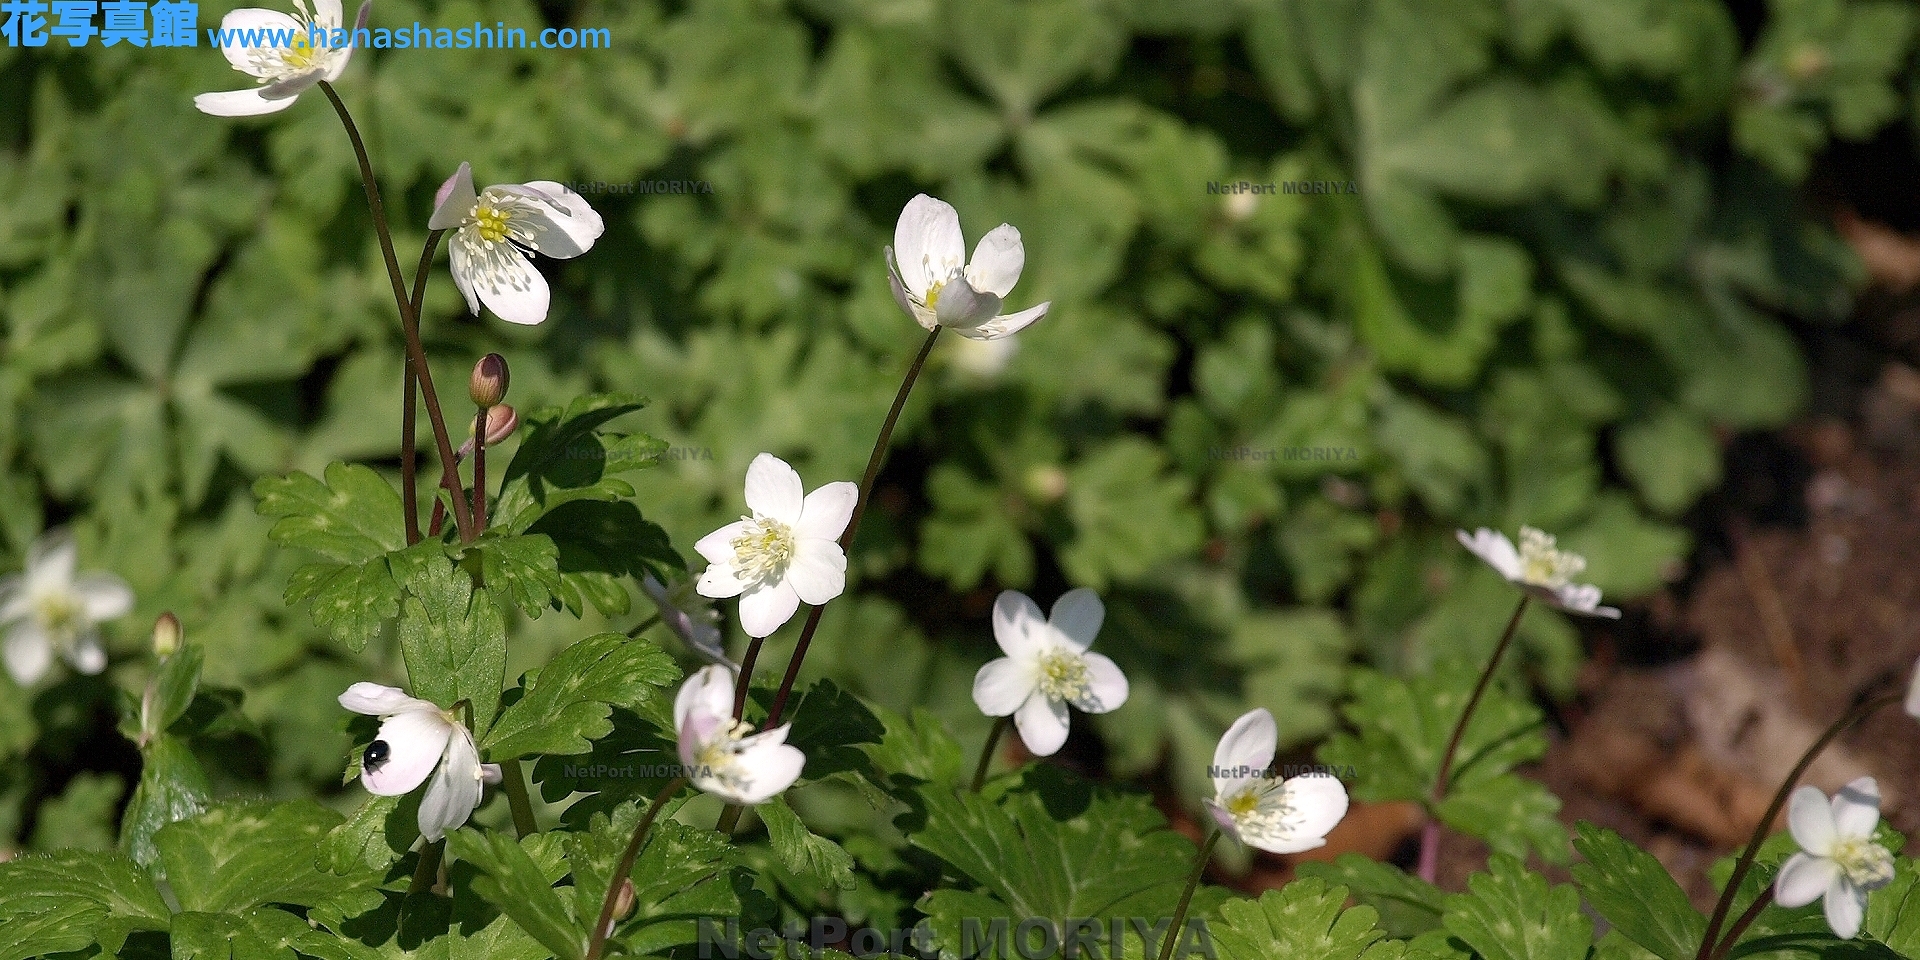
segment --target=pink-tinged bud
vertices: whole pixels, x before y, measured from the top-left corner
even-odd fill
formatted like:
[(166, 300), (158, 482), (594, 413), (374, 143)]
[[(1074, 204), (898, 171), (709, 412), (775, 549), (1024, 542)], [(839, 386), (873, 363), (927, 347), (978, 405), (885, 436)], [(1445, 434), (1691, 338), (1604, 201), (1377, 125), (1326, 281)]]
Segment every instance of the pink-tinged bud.
[(152, 640), (155, 655), (163, 660), (169, 657), (180, 648), (183, 637), (183, 629), (177, 617), (169, 610), (161, 614), (157, 619), (153, 629)]
[(636, 894), (635, 889), (630, 878), (622, 878), (620, 888), (615, 900), (615, 907), (612, 917), (615, 921), (623, 920), (632, 914), (636, 905)]
[[(517, 413), (511, 405), (499, 404), (488, 409), (487, 418), (486, 445), (490, 447), (495, 446), (513, 434), (518, 425)], [(474, 449), (474, 439), (470, 436), (456, 452), (456, 460), (462, 460), (471, 455)]]
[[(469, 382), (470, 398), (477, 407), (490, 408), (500, 404), (506, 396), (510, 381), (510, 374), (505, 358), (496, 353), (488, 353), (475, 364)], [(490, 445), (496, 441), (489, 440)]]

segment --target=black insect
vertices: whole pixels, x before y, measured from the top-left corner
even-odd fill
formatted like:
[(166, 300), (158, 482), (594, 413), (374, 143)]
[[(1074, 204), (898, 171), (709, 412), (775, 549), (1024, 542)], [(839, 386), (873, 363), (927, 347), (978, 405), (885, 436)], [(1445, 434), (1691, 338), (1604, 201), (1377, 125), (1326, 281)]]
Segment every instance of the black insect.
[(384, 740), (374, 740), (367, 747), (363, 755), (362, 762), (363, 770), (367, 772), (376, 772), (390, 757), (390, 747)]

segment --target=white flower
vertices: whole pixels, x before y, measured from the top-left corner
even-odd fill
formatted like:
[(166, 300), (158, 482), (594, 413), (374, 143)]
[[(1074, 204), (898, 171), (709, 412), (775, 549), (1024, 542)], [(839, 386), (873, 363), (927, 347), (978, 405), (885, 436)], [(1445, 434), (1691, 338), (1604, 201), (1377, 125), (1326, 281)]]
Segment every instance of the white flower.
[[(257, 79), (261, 86), (251, 89), (200, 94), (193, 99), (197, 109), (214, 116), (251, 116), (277, 112), (291, 106), (302, 92), (321, 81), (333, 81), (342, 74), (352, 54), (351, 33), (343, 30), (341, 0), (314, 0), (311, 13), (306, 0), (293, 0), (299, 16), (261, 8), (242, 8), (224, 15), (220, 25), (230, 40), (245, 32), (256, 39), (286, 39), (287, 46), (223, 46), (222, 52), (234, 68)], [(370, 0), (359, 11), (355, 30), (364, 27), (371, 5)], [(349, 41), (336, 49), (328, 43), (337, 33)]]
[(1601, 590), (1596, 586), (1570, 583), (1571, 578), (1585, 569), (1586, 561), (1579, 555), (1556, 549), (1554, 537), (1530, 527), (1521, 527), (1520, 545), (1517, 550), (1504, 534), (1487, 528), (1480, 528), (1471, 537), (1464, 531), (1457, 531), (1458, 541), (1509, 581), (1531, 595), (1565, 611), (1599, 617), (1618, 618), (1621, 612), (1616, 608), (1600, 606)]
[(858, 495), (858, 486), (848, 481), (831, 482), (806, 495), (800, 477), (787, 463), (765, 452), (754, 459), (746, 473), (745, 500), (752, 514), (711, 533), (696, 543), (695, 548), (710, 564), (697, 581), (698, 594), (712, 598), (739, 597), (742, 628), (754, 639), (768, 636), (791, 618), (801, 601), (820, 606), (844, 592), (846, 556), (836, 540), (849, 523)]
[(1009, 589), (998, 596), (992, 615), (996, 641), (1007, 656), (988, 662), (976, 673), (972, 698), (987, 716), (1012, 716), (1023, 742), (1035, 756), (1052, 756), (1065, 742), (1069, 729), (1068, 703), (1088, 713), (1105, 713), (1125, 704), (1130, 690), (1126, 677), (1107, 656), (1087, 652), (1104, 620), (1104, 605), (1092, 590), (1080, 587), (1061, 596), (1053, 606), (1050, 618), (1043, 619), (1037, 604), (1024, 594)]
[(702, 668), (685, 682), (676, 699), (675, 710), (679, 755), (692, 783), (700, 789), (738, 804), (759, 804), (791, 786), (803, 770), (805, 756), (799, 749), (785, 743), (790, 723), (755, 735), (747, 724), (732, 717), (735, 686), (731, 671), (719, 664)]
[(96, 624), (128, 614), (135, 600), (128, 584), (112, 573), (94, 572), (76, 576), (77, 547), (65, 530), (45, 533), (29, 548), (24, 572), (0, 577), (0, 624), (5, 626), (4, 661), (13, 678), (22, 685), (33, 683), (45, 674), (56, 651), (82, 674), (98, 674), (106, 667), (106, 654)]
[(447, 832), (464, 824), (481, 801), (483, 782), (498, 782), (501, 777), (498, 765), (481, 763), (471, 732), (455, 714), (431, 702), (406, 696), (403, 690), (359, 681), (337, 698), (342, 707), (354, 712), (383, 718), (376, 737), (364, 752), (360, 780), (370, 793), (384, 797), (409, 793), (432, 775), (419, 807), (418, 822), (422, 834), (428, 841), (440, 841)]
[(1018, 281), (1024, 265), (1024, 250), (1018, 229), (1004, 223), (981, 238), (969, 263), (965, 258), (964, 236), (954, 207), (922, 193), (908, 202), (897, 222), (894, 245), (886, 249), (892, 291), (898, 304), (924, 328), (949, 327), (968, 339), (991, 340), (1009, 336), (1044, 317), (1050, 302), (1010, 315), (999, 315), (1004, 299)]
[(661, 621), (691, 649), (712, 662), (738, 670), (738, 666), (727, 656), (716, 621), (719, 615), (704, 602), (688, 597), (690, 582), (683, 581), (670, 590), (649, 573), (640, 584), (657, 605)]
[(1212, 776), (1217, 794), (1207, 803), (1221, 829), (1247, 844), (1272, 853), (1295, 853), (1324, 846), (1327, 833), (1344, 817), (1350, 801), (1339, 779), (1323, 773), (1311, 773), (1285, 780), (1267, 776), (1277, 749), (1277, 729), (1272, 714), (1262, 707), (1240, 717), (1222, 737), (1215, 751)]
[(1870, 891), (1889, 884), (1896, 873), (1890, 851), (1871, 840), (1879, 819), (1880, 796), (1874, 777), (1854, 779), (1829, 800), (1817, 787), (1800, 786), (1791, 797), (1788, 819), (1791, 836), (1803, 850), (1788, 859), (1775, 880), (1775, 901), (1783, 907), (1800, 907), (1824, 896), (1825, 919), (1836, 936), (1850, 940), (1859, 932)]
[(550, 300), (549, 286), (522, 249), (565, 260), (584, 254), (604, 232), (603, 220), (580, 195), (553, 180), (491, 186), (476, 194), (469, 164), (463, 162), (454, 175), (441, 186), (429, 225), (433, 230), (455, 230), (450, 242), (451, 272), (472, 313), (477, 316), (482, 302), (505, 321), (525, 325), (539, 324), (546, 318)]

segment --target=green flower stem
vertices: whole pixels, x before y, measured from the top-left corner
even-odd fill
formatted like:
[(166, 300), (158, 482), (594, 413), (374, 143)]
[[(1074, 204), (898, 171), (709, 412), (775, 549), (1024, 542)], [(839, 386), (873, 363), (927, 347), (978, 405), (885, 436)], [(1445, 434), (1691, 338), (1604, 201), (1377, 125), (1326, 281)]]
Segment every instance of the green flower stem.
[(1162, 942), (1158, 960), (1169, 960), (1186, 918), (1192, 898), (1211, 859), (1211, 855), (1221, 836), (1221, 832), (1217, 827), (1210, 831), (1197, 857), (1193, 871), (1189, 877)]
[(647, 630), (661, 622), (661, 615), (656, 612), (625, 633), (630, 638), (638, 638)]
[(978, 793), (982, 788), (998, 743), (1012, 720), (1012, 715), (997, 718), (984, 744), (971, 785), (971, 792)]
[(431, 890), (436, 883), (443, 856), (445, 843), (444, 839), (426, 844), (422, 849), (420, 857), (410, 881), (409, 894), (425, 892)]
[[(443, 483), (457, 489), (460, 485), (455, 466), (454, 452), (424, 353), (416, 316), (406, 292), (394, 248), (389, 226), (365, 145), (345, 105), (328, 81), (320, 81), (318, 85), (330, 100), (342, 122), (356, 155), (366, 196), (401, 317), (409, 358), (417, 377), (442, 462)], [(453, 509), (456, 524), (461, 531), (463, 541), (471, 539), (471, 517), (463, 499), (456, 496)]]
[(683, 775), (670, 781), (653, 799), (636, 828), (618, 866), (609, 879), (609, 886), (585, 956), (587, 960), (599, 960), (604, 950), (613, 920), (613, 915), (622, 881), (630, 875), (647, 832), (657, 818), (667, 801), (689, 782)]
[[(408, 545), (417, 544), (422, 539), (419, 523), (417, 497), (417, 382), (412, 364), (409, 358), (403, 365), (403, 406), (401, 454), (403, 507)], [(413, 315), (418, 318), (422, 310), (429, 271), (439, 243), (445, 231), (433, 230), (428, 235), (415, 273), (410, 305)]]
[(1437, 818), (1437, 808), (1447, 795), (1453, 766), (1465, 732), (1475, 711), (1513, 639), (1532, 596), (1523, 591), (1519, 602), (1450, 735), (1447, 745), (1441, 756), (1440, 765), (1430, 792), (1426, 823), (1423, 827), (1417, 871), (1422, 880), (1432, 884), (1437, 877), (1438, 851), (1441, 832)]
[(479, 406), (475, 421), (475, 439), (473, 454), (472, 524), (465, 542), (470, 542), (487, 528), (487, 496), (485, 467), (486, 461), (486, 439), (489, 408)]
[(522, 769), (518, 759), (508, 759), (500, 762), (504, 788), (507, 795), (517, 836), (523, 838), (539, 831)]
[(1713, 957), (1717, 960), (1724, 958), (1734, 945), (1765, 908), (1773, 903), (1775, 894), (1773, 886), (1769, 884), (1742, 915), (1731, 926), (1719, 946), (1714, 952)]
[(1748, 844), (1737, 861), (1710, 920), (1697, 955), (1697, 960), (1710, 960), (1717, 952), (1718, 936), (1743, 879), (1752, 866), (1758, 851), (1771, 830), (1772, 824), (1786, 804), (1791, 792), (1819, 754), (1842, 732), (1883, 707), (1903, 700), (1904, 693), (1895, 692), (1864, 701), (1850, 710), (1826, 730), (1807, 750), (1777, 791), (1767, 811), (1757, 823)]
[[(877, 474), (886, 454), (892, 433), (912, 389), (942, 329), (936, 325), (928, 334), (907, 372), (878, 436), (860, 486), (857, 500), (848, 525), (838, 541), (848, 555), (871, 497)], [(799, 671), (817, 627), (823, 607), (814, 606), (797, 643), (780, 686), (771, 705), (765, 727), (770, 728), (778, 724), (797, 679)], [(745, 685), (747, 679), (743, 670), (741, 685)]]
[[(858, 497), (847, 527), (839, 539), (840, 548), (849, 553), (870, 497), (874, 482), (901, 412), (942, 328), (937, 325), (927, 336), (906, 374), (878, 436), (859, 489)], [(813, 605), (789, 662), (785, 675), (772, 703), (763, 730), (777, 725), (783, 713), (824, 608)], [(742, 719), (753, 670), (762, 645), (762, 639), (756, 638), (749, 645), (737, 680), (734, 716), (736, 720)], [(741, 807), (730, 804), (723, 811), (715, 829), (730, 834), (741, 816)]]

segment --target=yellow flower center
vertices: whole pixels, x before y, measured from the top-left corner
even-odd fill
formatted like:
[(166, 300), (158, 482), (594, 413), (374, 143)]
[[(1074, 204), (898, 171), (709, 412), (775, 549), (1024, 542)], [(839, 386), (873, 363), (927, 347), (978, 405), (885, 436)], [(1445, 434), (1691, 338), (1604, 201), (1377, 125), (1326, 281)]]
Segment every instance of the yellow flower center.
[(300, 71), (313, 67), (319, 60), (324, 50), (313, 45), (311, 38), (303, 28), (295, 34), (292, 45), (283, 49), (281, 56), (286, 65)]
[(790, 527), (779, 521), (768, 518), (742, 517), (748, 526), (729, 543), (734, 548), (736, 576), (741, 580), (751, 582), (765, 582), (777, 579), (784, 574), (795, 552), (795, 537)]
[(1084, 697), (1090, 684), (1090, 673), (1083, 659), (1079, 655), (1069, 651), (1056, 649), (1043, 654), (1040, 660), (1040, 688), (1050, 699), (1058, 701), (1078, 701)]
[(1229, 799), (1225, 806), (1228, 812), (1237, 820), (1244, 818), (1256, 811), (1258, 807), (1260, 798), (1254, 790), (1245, 790), (1235, 795)]
[(1556, 549), (1554, 537), (1530, 527), (1522, 527), (1520, 538), (1519, 552), (1522, 567), (1521, 578), (1527, 583), (1542, 587), (1555, 588), (1566, 586), (1574, 576), (1584, 570), (1586, 562), (1581, 556)]
[(928, 309), (932, 310), (937, 309), (938, 299), (941, 291), (948, 282), (947, 280), (940, 280), (934, 282), (928, 291), (925, 297), (925, 304)]
[(35, 611), (42, 629), (55, 637), (68, 638), (78, 631), (82, 625), (84, 609), (77, 599), (66, 593), (52, 593), (41, 596), (36, 602)]
[(1891, 856), (1888, 850), (1866, 838), (1844, 838), (1835, 844), (1831, 857), (1854, 886), (1864, 890), (1871, 890), (1885, 885), (1893, 879), (1895, 870)]
[(744, 721), (734, 720), (727, 728), (718, 731), (695, 752), (696, 769), (685, 773), (697, 780), (720, 784), (731, 790), (740, 790), (748, 785), (750, 778), (738, 769), (737, 758), (741, 750), (740, 741), (752, 733), (752, 727)]
[(509, 224), (511, 219), (506, 211), (483, 202), (476, 206), (473, 215), (475, 228), (482, 239), (489, 243), (499, 243), (505, 241), (510, 234)]

